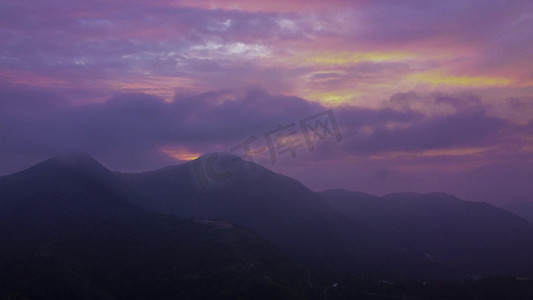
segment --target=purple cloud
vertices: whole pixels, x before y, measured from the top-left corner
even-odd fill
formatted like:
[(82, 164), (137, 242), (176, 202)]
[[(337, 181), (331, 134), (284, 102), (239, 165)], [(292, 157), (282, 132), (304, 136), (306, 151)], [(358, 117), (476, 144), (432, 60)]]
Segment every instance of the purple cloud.
[[(228, 149), (251, 135), (260, 136), (278, 125), (296, 121), (325, 110), (327, 105), (302, 99), (351, 103), (333, 108), (344, 138), (340, 143), (322, 143), (312, 152), (299, 151), (297, 159), (287, 159), (273, 168), (306, 180), (316, 187), (344, 187), (375, 192), (411, 189), (456, 191), (468, 197), (501, 178), (502, 184), (491, 190), (502, 196), (507, 188), (519, 191), (522, 198), (528, 193), (524, 183), (515, 177), (531, 178), (518, 167), (531, 160), (531, 57), (532, 4), (527, 1), (405, 1), (400, 4), (393, 1), (275, 1), (226, 1), (214, 9), (199, 2), (179, 1), (5, 1), (0, 0), (0, 173), (14, 172), (59, 152), (85, 151), (92, 154), (114, 170), (145, 170), (180, 162), (160, 151), (167, 147), (198, 153)], [(512, 174), (517, 187), (498, 174), (506, 167)], [(326, 178), (312, 179), (317, 169), (327, 174)], [(443, 91), (434, 91), (434, 85), (444, 84)], [(414, 82), (422, 77), (429, 80), (420, 85)]]
[[(57, 152), (86, 151), (100, 155), (113, 152), (155, 151), (164, 146), (179, 145), (207, 152), (215, 145), (224, 145), (228, 148), (251, 135), (260, 135), (280, 124), (286, 124), (326, 110), (324, 106), (296, 97), (271, 94), (259, 89), (217, 91), (176, 99), (171, 103), (155, 96), (136, 94), (117, 95), (105, 102), (82, 105), (51, 105), (46, 102), (55, 103), (51, 95), (43, 97), (32, 89), (12, 88), (2, 90), (2, 120), (5, 128), (2, 141), (4, 152), (18, 153), (40, 148), (43, 156)], [(432, 116), (411, 110), (379, 109), (366, 109), (349, 106), (334, 109), (344, 136), (342, 147), (348, 153), (368, 154), (393, 151), (417, 151), (458, 147), (488, 145), (487, 137), (493, 135), (498, 136), (501, 130), (510, 130), (518, 133), (526, 128), (513, 126), (504, 120), (489, 116), (482, 105), (464, 108), (455, 104), (458, 100), (451, 97), (438, 96), (433, 101), (451, 103), (459, 110), (453, 114), (442, 116)], [(37, 97), (41, 102), (36, 105)]]
[(389, 129), (383, 124), (370, 128), (370, 132), (356, 135), (352, 141), (346, 143), (346, 148), (351, 151), (365, 153), (372, 153), (388, 151), (416, 151), (447, 148), (451, 147), (479, 145), (489, 134), (495, 134), (506, 125), (503, 120), (487, 116), (485, 109), (474, 109), (464, 111), (450, 116), (438, 117), (413, 124), (409, 127), (405, 127)]

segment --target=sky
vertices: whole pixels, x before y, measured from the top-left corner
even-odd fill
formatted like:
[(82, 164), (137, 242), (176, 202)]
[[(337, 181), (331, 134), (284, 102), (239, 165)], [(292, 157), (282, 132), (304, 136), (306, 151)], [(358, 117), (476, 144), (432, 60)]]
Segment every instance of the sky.
[(25, 1), (0, 0), (0, 176), (13, 173), (59, 153), (87, 152), (113, 171), (137, 172), (183, 163), (206, 153), (220, 151), (236, 153), (283, 174), (294, 177), (312, 189), (344, 188), (381, 195), (393, 192), (448, 192), (467, 200), (500, 203), (533, 200), (533, 1), (460, 0), (440, 1), (330, 0), (256, 0), (195, 1), (191, 0)]

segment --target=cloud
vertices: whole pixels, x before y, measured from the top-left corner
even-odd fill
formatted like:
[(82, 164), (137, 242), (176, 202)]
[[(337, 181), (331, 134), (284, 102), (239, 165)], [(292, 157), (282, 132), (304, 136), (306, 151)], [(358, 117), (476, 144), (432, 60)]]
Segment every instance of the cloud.
[[(343, 134), (340, 143), (333, 140), (321, 142), (312, 153), (306, 147), (298, 148), (296, 159), (285, 154), (272, 166), (268, 154), (257, 162), (277, 171), (297, 177), (316, 189), (342, 187), (376, 193), (399, 191), (408, 189), (422, 192), (438, 190), (452, 192), (469, 199), (482, 200), (481, 196), (495, 201), (505, 193), (504, 187), (513, 187), (513, 195), (523, 198), (528, 194), (527, 179), (519, 176), (533, 156), (531, 142), (533, 135), (533, 122), (516, 124), (487, 114), (487, 106), (478, 98), (467, 95), (461, 96), (437, 93), (427, 95), (407, 92), (390, 97), (391, 107), (374, 109), (343, 105), (332, 109)], [(0, 87), (0, 155), (3, 161), (0, 172), (4, 174), (17, 171), (58, 153), (82, 151), (90, 153), (111, 169), (127, 171), (149, 170), (182, 162), (177, 159), (214, 151), (227, 151), (254, 134), (261, 140), (264, 133), (275, 129), (278, 124), (285, 125), (327, 110), (324, 106), (297, 97), (271, 93), (257, 88), (213, 91), (191, 96), (177, 96), (171, 103), (157, 96), (142, 94), (120, 94), (100, 103), (75, 104), (65, 100), (49, 91), (20, 85)], [(528, 105), (521, 99), (508, 100), (509, 109), (520, 109)], [(438, 109), (446, 108), (445, 113), (428, 113), (432, 104)], [(495, 186), (480, 192), (480, 186), (489, 182)], [(504, 176), (497, 173), (505, 168)], [(491, 167), (496, 161), (499, 168)]]
[(432, 188), (430, 177), (436, 182), (453, 182), (449, 177), (438, 177), (447, 172), (471, 171), (496, 161), (512, 170), (532, 157), (531, 54), (533, 4), (527, 1), (468, 0), (436, 1), (409, 0), (399, 3), (392, 1), (300, 1), (260, 0), (188, 1), (143, 0), (91, 1), (0, 1), (0, 140), (1, 174), (13, 172), (59, 152), (88, 151), (113, 169), (129, 170), (154, 169), (205, 152), (228, 149), (252, 135), (260, 137), (280, 124), (288, 124), (322, 111), (334, 104), (334, 112), (343, 135), (341, 143), (322, 143), (312, 152), (299, 151), (298, 157), (307, 160), (287, 160), (273, 167), (284, 172), (300, 170), (299, 176), (309, 179), (318, 166), (331, 176), (313, 181), (320, 187), (320, 180), (361, 187), (374, 185), (376, 191), (418, 186), (419, 181)]
[[(167, 102), (158, 97), (144, 94), (128, 94), (118, 95), (102, 103), (93, 103), (82, 105), (65, 104), (53, 106), (45, 104), (51, 96), (40, 97), (41, 105), (34, 105), (38, 95), (31, 88), (27, 90), (19, 86), (19, 89), (11, 88), (0, 93), (2, 136), (0, 143), (3, 154), (7, 156), (23, 153), (33, 154), (42, 158), (57, 153), (83, 151), (91, 153), (98, 157), (104, 157), (111, 153), (119, 153), (124, 156), (130, 155), (132, 159), (121, 159), (120, 167), (127, 169), (136, 169), (135, 165), (142, 153), (146, 153), (148, 161), (156, 153), (160, 157), (159, 148), (166, 146), (181, 146), (185, 148), (194, 148), (209, 152), (211, 146), (223, 144), (228, 147), (251, 135), (260, 133), (284, 122), (291, 122), (324, 109), (320, 106), (296, 97), (273, 95), (258, 89), (212, 92), (184, 98), (177, 98), (172, 102)], [(22, 98), (13, 96), (19, 94)]]
[[(360, 114), (359, 118), (362, 122), (351, 121), (347, 135), (351, 136), (343, 146), (349, 151), (364, 154), (400, 151), (424, 151), (434, 149), (442, 149), (475, 146), (485, 146), (489, 144), (501, 142), (509, 138), (509, 132), (523, 132), (524, 126), (516, 126), (512, 121), (489, 114), (492, 107), (486, 104), (478, 97), (472, 94), (448, 94), (437, 92), (422, 94), (410, 91), (393, 95), (383, 106), (389, 109), (370, 110), (364, 113), (360, 110), (348, 109), (348, 115)], [(349, 119), (345, 112), (339, 112), (343, 119)], [(508, 106), (517, 105), (518, 101), (510, 101)], [(370, 120), (364, 118), (372, 116)], [(516, 144), (521, 142), (515, 139)]]
[[(61, 152), (84, 151), (103, 157), (111, 153), (127, 154), (137, 158), (129, 160), (122, 159), (119, 167), (133, 169), (141, 153), (161, 157), (160, 150), (164, 147), (179, 147), (199, 152), (209, 152), (215, 150), (226, 150), (252, 135), (262, 136), (265, 132), (275, 129), (277, 125), (285, 125), (327, 110), (324, 106), (297, 97), (273, 94), (257, 88), (214, 91), (193, 96), (177, 97), (170, 103), (156, 96), (143, 94), (124, 94), (115, 96), (104, 102), (75, 105), (55, 99), (52, 94), (37, 92), (32, 88), (17, 87), (5, 88), (0, 91), (0, 100), (3, 131), (1, 142), (3, 155), (19, 153), (37, 154), (42, 157)], [(436, 95), (432, 99), (435, 106), (447, 105), (455, 109), (444, 115), (433, 115), (411, 109), (392, 108), (370, 109), (344, 105), (334, 110), (344, 138), (341, 146), (347, 154), (356, 153), (364, 155), (395, 151), (417, 151), (486, 145), (504, 129), (519, 135), (528, 130), (523, 127), (514, 127), (504, 120), (487, 115), (486, 109), (476, 98), (460, 99), (444, 95)], [(406, 107), (417, 107), (411, 101), (428, 100), (419, 94), (408, 93), (390, 98), (393, 103), (404, 102), (411, 103)], [(463, 104), (469, 101), (470, 105)]]
[(486, 115), (486, 111), (482, 109), (464, 111), (453, 115), (425, 120), (419, 123), (414, 123), (407, 127), (389, 128), (380, 124), (381, 126), (370, 127), (366, 130), (355, 136), (351, 142), (348, 142), (346, 148), (351, 151), (365, 153), (373, 153), (391, 151), (420, 151), (432, 149), (438, 149), (464, 146), (479, 145), (488, 136), (496, 133), (506, 125), (504, 121)]
[[(80, 101), (101, 101), (117, 93), (151, 93), (170, 100), (176, 89), (188, 94), (223, 89), (260, 85), (268, 89), (324, 102), (335, 100), (355, 104), (386, 99), (391, 94), (418, 87), (419, 83), (449, 89), (480, 87), (487, 85), (528, 85), (531, 81), (527, 51), (531, 46), (530, 19), (531, 5), (525, 1), (445, 1), (407, 1), (400, 4), (384, 1), (290, 1), (221, 1), (200, 3), (196, 1), (71, 1), (67, 3), (48, 1), (2, 2), (0, 65), (0, 81), (54, 87), (70, 99), (76, 98)], [(321, 73), (338, 73), (336, 78), (319, 78)]]

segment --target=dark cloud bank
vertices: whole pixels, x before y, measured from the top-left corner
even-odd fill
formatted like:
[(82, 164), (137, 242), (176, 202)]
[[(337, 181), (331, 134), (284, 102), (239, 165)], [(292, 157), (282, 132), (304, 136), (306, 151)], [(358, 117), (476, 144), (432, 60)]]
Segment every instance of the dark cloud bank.
[[(104, 102), (79, 105), (73, 104), (49, 91), (19, 86), (2, 86), (0, 92), (0, 154), (3, 158), (0, 173), (5, 174), (17, 171), (38, 161), (59, 153), (86, 152), (94, 156), (112, 169), (130, 171), (153, 169), (180, 162), (159, 151), (164, 147), (173, 147), (193, 152), (203, 153), (221, 149), (228, 149), (253, 134), (260, 134), (273, 128), (278, 124), (287, 124), (328, 109), (300, 98), (274, 94), (258, 89), (216, 91), (188, 97), (178, 97), (169, 103), (155, 96), (143, 94), (120, 94)], [(408, 161), (401, 161), (387, 154), (400, 152), (414, 155), (427, 150), (442, 150), (469, 147), (492, 149), (473, 157), (482, 161), (481, 166), (455, 176), (464, 181), (467, 173), (473, 177), (466, 181), (482, 186), (486, 181), (497, 182), (502, 187), (511, 186), (520, 191), (516, 197), (527, 197), (531, 191), (525, 186), (517, 187), (506, 179), (519, 173), (523, 180), (523, 163), (532, 161), (527, 154), (505, 150), (510, 147), (521, 148), (522, 139), (532, 136), (532, 124), (522, 126), (488, 115), (487, 108), (472, 96), (462, 99), (441, 95), (428, 99), (438, 105), (444, 103), (453, 109), (451, 113), (432, 115), (394, 105), (397, 108), (369, 109), (343, 105), (334, 109), (344, 139), (335, 146), (334, 156), (322, 155), (320, 150), (307, 155), (311, 161), (307, 163), (306, 168), (333, 168), (354, 158), (364, 160), (375, 155), (386, 157), (372, 169), (367, 162), (361, 171), (378, 174), (377, 180), (387, 180), (398, 164), (412, 163), (417, 166), (424, 163), (463, 164), (474, 158), (465, 156), (425, 157), (415, 156)], [(350, 188), (349, 180), (353, 180), (353, 187), (358, 187), (357, 178), (350, 179), (349, 172), (344, 171), (338, 185)], [(392, 97), (392, 101), (410, 101), (418, 95), (408, 93), (397, 97)], [(445, 184), (424, 184), (429, 187), (442, 189), (453, 184), (449, 179)], [(526, 172), (525, 177), (533, 178), (531, 172)], [(319, 164), (322, 159), (327, 160), (328, 164)], [(434, 180), (439, 181), (438, 170)], [(297, 163), (305, 164), (302, 157)], [(352, 168), (361, 168), (356, 163)], [(408, 183), (404, 189), (412, 188)], [(510, 170), (504, 166), (513, 166)]]

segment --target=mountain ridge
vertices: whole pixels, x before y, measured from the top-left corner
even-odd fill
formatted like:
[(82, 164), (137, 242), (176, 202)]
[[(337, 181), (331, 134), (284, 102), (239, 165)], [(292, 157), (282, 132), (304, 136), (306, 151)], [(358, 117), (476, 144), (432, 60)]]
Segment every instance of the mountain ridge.
[(242, 226), (227, 226), (223, 228), (144, 210), (125, 200), (107, 186), (111, 177), (90, 159), (66, 159), (62, 158), (48, 160), (22, 172), (0, 178), (0, 279), (0, 298), (59, 299), (145, 299), (149, 298), (226, 299), (246, 298), (269, 299), (308, 299), (309, 295), (305, 270), (298, 266), (267, 241)]
[[(284, 253), (301, 263), (327, 272), (342, 273), (372, 274), (377, 276), (427, 278), (462, 278), (479, 274), (492, 274), (500, 272), (524, 273), (531, 265), (531, 256), (526, 252), (533, 249), (531, 226), (524, 220), (506, 211), (481, 203), (465, 201), (445, 193), (394, 193), (379, 197), (364, 193), (337, 189), (315, 193), (297, 180), (274, 172), (231, 155), (210, 153), (190, 162), (141, 173), (112, 172), (87, 155), (71, 155), (52, 158), (24, 171), (8, 176), (0, 177), (0, 196), (6, 195), (1, 189), (8, 182), (17, 182), (13, 178), (25, 177), (41, 182), (35, 186), (47, 191), (48, 186), (60, 186), (65, 189), (58, 194), (75, 195), (79, 187), (87, 190), (78, 197), (79, 201), (90, 201), (84, 194), (91, 195), (91, 189), (101, 190), (138, 208), (185, 219), (223, 220), (248, 228), (275, 245)], [(50, 198), (67, 211), (79, 209), (76, 205), (71, 207), (57, 199), (68, 198), (64, 195), (60, 198)], [(207, 188), (202, 186), (198, 176), (208, 180)], [(476, 254), (480, 246), (484, 247), (483, 255)], [(97, 199), (102, 207), (107, 207), (101, 199)], [(202, 167), (204, 173), (199, 175), (198, 166)]]

